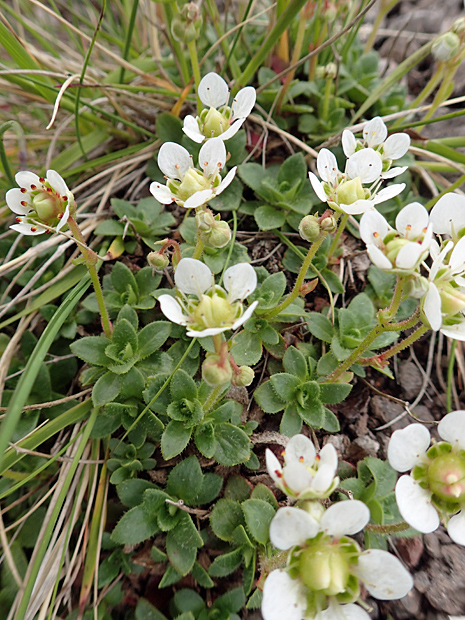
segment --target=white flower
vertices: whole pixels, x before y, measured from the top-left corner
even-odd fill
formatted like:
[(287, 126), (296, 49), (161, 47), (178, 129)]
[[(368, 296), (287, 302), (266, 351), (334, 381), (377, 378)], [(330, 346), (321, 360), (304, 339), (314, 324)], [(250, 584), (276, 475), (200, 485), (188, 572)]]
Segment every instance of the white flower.
[(199, 164), (202, 170), (192, 167), (192, 157), (186, 149), (176, 143), (168, 142), (161, 146), (158, 156), (158, 166), (167, 179), (166, 186), (154, 181), (150, 186), (150, 191), (155, 198), (164, 205), (174, 202), (186, 208), (195, 208), (204, 204), (222, 192), (232, 181), (236, 171), (236, 167), (232, 168), (222, 181), (220, 173), (226, 162), (226, 151), (223, 141), (219, 138), (213, 138), (203, 145), (199, 153)]
[(367, 252), (372, 262), (379, 268), (385, 270), (390, 270), (396, 273), (410, 273), (417, 269), (420, 263), (426, 258), (432, 238), (432, 226), (429, 222), (429, 216), (427, 210), (419, 203), (411, 203), (400, 211), (396, 219), (396, 231), (392, 229), (383, 216), (377, 211), (369, 211), (363, 214), (360, 223), (360, 236), (367, 246)]
[[(319, 199), (324, 202), (328, 202), (331, 207), (352, 215), (361, 214), (374, 207), (375, 205), (394, 197), (403, 191), (405, 184), (396, 184), (378, 191), (381, 180), (382, 166), (382, 161), (379, 155), (371, 148), (367, 148), (351, 155), (346, 162), (345, 174), (338, 170), (337, 161), (333, 153), (327, 149), (321, 149), (317, 159), (317, 170), (324, 183), (322, 183), (314, 173), (309, 172), (309, 177), (313, 188)], [(361, 184), (372, 184), (372, 188), (364, 188)]]
[(170, 295), (160, 295), (159, 300), (163, 314), (174, 323), (188, 327), (187, 335), (191, 337), (200, 337), (212, 336), (228, 330), (235, 330), (249, 319), (257, 305), (258, 301), (253, 302), (245, 311), (241, 302), (256, 289), (257, 281), (257, 276), (252, 266), (246, 263), (237, 264), (227, 269), (224, 274), (224, 288), (215, 285), (213, 273), (205, 264), (198, 260), (190, 258), (184, 258), (179, 262), (174, 275), (175, 283), (179, 294), (176, 299)]
[(397, 133), (387, 137), (388, 131), (386, 126), (380, 117), (375, 117), (364, 126), (363, 133), (363, 140), (357, 141), (351, 131), (345, 129), (342, 135), (342, 144), (345, 155), (349, 157), (361, 149), (368, 148), (374, 149), (381, 156), (383, 163), (383, 171), (381, 175), (383, 179), (392, 178), (403, 173), (408, 167), (401, 167), (391, 168), (392, 161), (400, 158), (406, 154), (410, 146), (410, 137), (404, 133)]
[(368, 614), (354, 602), (360, 597), (360, 580), (371, 595), (382, 600), (390, 600), (404, 597), (413, 585), (413, 579), (396, 557), (384, 551), (373, 549), (362, 552), (356, 542), (347, 536), (359, 532), (369, 522), (370, 512), (366, 505), (356, 500), (338, 502), (326, 510), (318, 502), (307, 502), (308, 510), (292, 507), (279, 508), (270, 525), (270, 540), (278, 549), (290, 550), (287, 569), (273, 571), (264, 583), (262, 613), (264, 620), (300, 619), (331, 620), (337, 618), (349, 620), (369, 620)]
[(65, 182), (55, 170), (48, 170), (45, 178), (28, 171), (16, 173), (15, 180), (20, 187), (9, 190), (6, 194), (6, 201), (9, 208), (17, 215), (15, 224), (10, 227), (23, 235), (38, 235), (47, 232), (49, 227), (54, 228), (59, 232), (66, 224), (70, 213), (70, 209), (74, 208), (74, 196), (69, 190)]
[(430, 433), (422, 424), (412, 424), (404, 429), (395, 431), (391, 437), (388, 449), (388, 459), (392, 467), (401, 473), (412, 469), (411, 475), (404, 475), (398, 481), (396, 487), (396, 499), (401, 514), (405, 521), (420, 532), (427, 533), (434, 531), (439, 525), (440, 521), (444, 522), (452, 541), (465, 546), (465, 458), (463, 452), (465, 448), (465, 411), (459, 410), (447, 414), (438, 425), (438, 433), (445, 443), (440, 443), (430, 448)]
[(458, 240), (458, 233), (465, 228), (465, 196), (454, 193), (447, 193), (439, 199), (430, 212), (430, 220), (433, 226), (433, 231), (437, 234), (447, 234), (455, 240)]
[(266, 463), (268, 472), (277, 487), (290, 496), (298, 500), (329, 497), (339, 483), (339, 479), (336, 475), (337, 469), (337, 455), (333, 444), (326, 444), (317, 456), (313, 443), (303, 435), (299, 434), (292, 437), (287, 444), (284, 454), (284, 463), (283, 468), (271, 450), (266, 449)]
[(240, 90), (233, 101), (232, 107), (228, 107), (229, 95), (229, 89), (225, 81), (218, 75), (214, 73), (209, 73), (201, 80), (198, 90), (198, 95), (202, 103), (207, 107), (195, 119), (192, 115), (185, 116), (183, 129), (184, 133), (195, 142), (200, 143), (209, 138), (219, 137), (223, 140), (228, 140), (236, 134), (255, 105), (256, 97), (256, 90), (252, 87), (246, 87)]

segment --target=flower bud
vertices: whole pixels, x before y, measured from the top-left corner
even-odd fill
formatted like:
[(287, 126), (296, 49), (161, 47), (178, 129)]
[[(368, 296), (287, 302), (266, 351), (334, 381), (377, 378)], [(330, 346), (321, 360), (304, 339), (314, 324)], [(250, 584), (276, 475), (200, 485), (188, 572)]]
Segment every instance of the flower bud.
[(154, 251), (147, 254), (147, 260), (148, 264), (156, 269), (163, 269), (169, 266), (169, 258), (164, 254), (160, 252)]
[(337, 204), (345, 204), (349, 205), (361, 199), (365, 199), (366, 197), (365, 191), (362, 185), (359, 177), (342, 183), (337, 190)]
[(453, 32), (446, 32), (437, 39), (432, 45), (432, 52), (435, 59), (442, 62), (446, 62), (455, 57), (459, 50), (460, 46), (460, 39), (458, 35)]
[(325, 213), (320, 219), (320, 225), (321, 231), (325, 232), (330, 234), (336, 231), (337, 227), (337, 219), (333, 214), (328, 212), (325, 216)]
[(228, 127), (229, 123), (223, 114), (214, 108), (210, 108), (205, 115), (203, 129), (203, 133), (207, 138), (220, 136)]
[(453, 32), (459, 35), (459, 36), (464, 34), (465, 32), (465, 17), (461, 17), (453, 24), (452, 31)]
[(241, 387), (249, 386), (252, 382), (254, 378), (255, 374), (252, 368), (248, 366), (241, 366), (238, 370), (234, 372), (232, 379), (232, 383), (234, 386)]
[(211, 296), (203, 295), (192, 316), (197, 326), (203, 328), (213, 328), (220, 327), (234, 323), (235, 317), (235, 310), (227, 299), (215, 293)]
[(189, 2), (183, 6), (180, 12), (174, 16), (171, 26), (171, 31), (174, 39), (181, 42), (188, 43), (197, 39), (199, 36), (202, 23), (202, 18), (200, 14), (199, 9), (194, 2)]
[(458, 454), (450, 453), (434, 459), (428, 469), (428, 479), (430, 488), (433, 493), (444, 500), (462, 502), (465, 500), (465, 459)]
[(231, 238), (231, 231), (227, 222), (221, 221), (219, 214), (214, 217), (210, 210), (207, 209), (196, 214), (196, 223), (201, 241), (208, 247), (218, 249), (226, 246), (229, 242)]
[(349, 578), (349, 567), (347, 559), (337, 544), (329, 543), (323, 543), (314, 547), (310, 547), (302, 551), (299, 561), (300, 577), (304, 584), (312, 590), (319, 591), (328, 596), (333, 596), (345, 592), (347, 583)]
[(299, 233), (302, 238), (307, 241), (311, 243), (315, 242), (319, 238), (321, 231), (319, 220), (318, 216), (312, 215), (308, 215), (302, 219), (299, 225)]
[(451, 317), (465, 309), (465, 294), (460, 291), (460, 289), (447, 282), (440, 282), (435, 283), (439, 291), (441, 299), (441, 312)]
[(46, 191), (41, 191), (32, 198), (32, 205), (39, 219), (46, 224), (51, 224), (63, 213), (65, 208), (61, 199), (54, 193), (50, 193)]
[(202, 378), (207, 384), (213, 387), (223, 385), (230, 382), (232, 378), (232, 369), (226, 355), (224, 360), (221, 359), (220, 355), (216, 354), (209, 354), (204, 361), (202, 365)]

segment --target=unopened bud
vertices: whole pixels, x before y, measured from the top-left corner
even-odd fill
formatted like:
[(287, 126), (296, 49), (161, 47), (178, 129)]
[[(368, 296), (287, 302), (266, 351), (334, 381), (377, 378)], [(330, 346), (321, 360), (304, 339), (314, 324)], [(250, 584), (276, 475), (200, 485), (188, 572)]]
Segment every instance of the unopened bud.
[(462, 502), (465, 498), (465, 462), (464, 458), (457, 454), (446, 454), (433, 460), (428, 469), (428, 480), (431, 491), (442, 499), (452, 501)]
[(337, 221), (336, 217), (332, 214), (326, 214), (328, 215), (323, 214), (323, 215), (320, 219), (320, 225), (321, 231), (328, 233), (332, 233), (336, 231), (337, 227)]
[(320, 591), (328, 596), (333, 596), (345, 592), (349, 576), (349, 568), (347, 559), (341, 551), (338, 545), (333, 545), (330, 543), (319, 545), (315, 547), (310, 547), (302, 551), (299, 562), (300, 576), (304, 584), (312, 590)]
[(356, 178), (342, 183), (337, 190), (337, 202), (340, 206), (340, 204), (352, 204), (358, 200), (367, 198), (366, 197), (365, 191), (361, 183), (360, 177)]
[(465, 17), (461, 17), (453, 24), (452, 31), (453, 32), (460, 36), (464, 34), (465, 32)]
[(169, 258), (164, 254), (156, 251), (152, 251), (147, 256), (147, 260), (148, 264), (156, 269), (163, 269), (169, 266)]
[(204, 361), (202, 365), (202, 378), (207, 384), (213, 387), (223, 385), (230, 382), (232, 378), (232, 369), (227, 356), (223, 361), (219, 354), (209, 354)]
[(200, 233), (200, 238), (207, 248), (219, 249), (224, 247), (228, 244), (231, 239), (232, 234), (229, 225), (223, 221), (218, 221), (209, 233)]
[(458, 35), (453, 32), (446, 32), (435, 41), (432, 45), (432, 53), (436, 60), (443, 62), (446, 62), (455, 57), (459, 50), (460, 46), (460, 39)]
[(199, 37), (202, 21), (198, 6), (193, 1), (184, 5), (179, 13), (172, 18), (171, 31), (174, 38), (178, 41), (188, 43), (195, 40)]
[(254, 378), (255, 374), (252, 368), (248, 366), (240, 366), (234, 373), (232, 380), (232, 385), (239, 387), (244, 387), (249, 386), (252, 382)]
[(303, 239), (312, 243), (316, 241), (320, 237), (321, 230), (318, 216), (313, 215), (309, 215), (304, 217), (301, 221), (299, 225), (299, 234)]

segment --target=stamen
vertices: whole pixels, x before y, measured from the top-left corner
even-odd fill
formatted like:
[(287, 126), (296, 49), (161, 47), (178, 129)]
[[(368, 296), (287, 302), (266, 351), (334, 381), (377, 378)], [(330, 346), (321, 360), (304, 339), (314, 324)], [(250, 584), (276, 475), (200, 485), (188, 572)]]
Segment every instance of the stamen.
[(208, 161), (204, 161), (204, 162), (203, 166), (206, 167), (208, 166)]
[(39, 180), (42, 184), (45, 183), (45, 178), (41, 177), (40, 176)]
[(304, 457), (302, 456), (300, 456), (298, 460), (299, 460), (300, 463), (303, 463), (304, 461)]
[(62, 200), (65, 202), (69, 201), (68, 200), (68, 196), (62, 196)]
[(21, 193), (27, 193), (27, 192), (26, 188), (20, 188)]
[(278, 478), (282, 478), (283, 476), (282, 471), (280, 470), (275, 470), (275, 474)]
[(25, 207), (29, 205), (28, 204), (26, 201), (21, 201), (20, 204)]
[(373, 235), (376, 239), (377, 238), (381, 236), (380, 235), (378, 232), (374, 232)]
[(62, 213), (61, 213), (57, 215), (58, 219), (62, 219), (64, 214)]
[(22, 223), (22, 218), (18, 217), (15, 218), (16, 223), (18, 223), (18, 224)]
[(31, 228), (31, 232), (35, 232), (37, 231), (37, 227), (33, 226)]
[(32, 184), (31, 183), (31, 188), (32, 190), (36, 190), (37, 189), (36, 185)]
[(52, 192), (53, 194), (53, 190), (50, 188), (46, 188), (46, 191), (51, 194)]
[(412, 227), (409, 223), (406, 227), (406, 230), (409, 231), (410, 231)]
[(180, 168), (180, 164), (175, 164), (175, 167), (178, 171)]
[(318, 462), (322, 459), (321, 458), (319, 454), (318, 453), (315, 457), (315, 461)]

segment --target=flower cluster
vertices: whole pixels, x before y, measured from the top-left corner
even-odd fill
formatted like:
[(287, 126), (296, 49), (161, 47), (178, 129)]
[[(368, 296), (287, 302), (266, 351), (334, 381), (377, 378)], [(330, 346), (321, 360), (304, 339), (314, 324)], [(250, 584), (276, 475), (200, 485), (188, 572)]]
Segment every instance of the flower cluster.
[(429, 431), (422, 424), (412, 424), (404, 429), (395, 431), (390, 440), (388, 451), (388, 458), (392, 467), (402, 473), (411, 470), (410, 475), (402, 475), (396, 485), (396, 500), (401, 514), (405, 521), (417, 530), (424, 533), (433, 532), (439, 525), (440, 521), (444, 522), (452, 541), (465, 546), (465, 411), (461, 410), (447, 414), (438, 425), (438, 434), (444, 441), (430, 445), (431, 439)]

